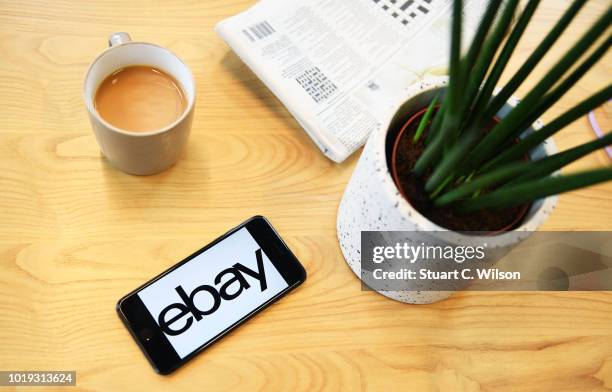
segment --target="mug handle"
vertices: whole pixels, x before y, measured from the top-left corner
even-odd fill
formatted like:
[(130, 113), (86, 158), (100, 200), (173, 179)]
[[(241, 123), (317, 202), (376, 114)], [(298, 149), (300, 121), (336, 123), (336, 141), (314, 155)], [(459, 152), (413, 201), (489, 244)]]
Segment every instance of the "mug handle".
[(129, 34), (125, 32), (118, 32), (111, 34), (108, 39), (108, 41), (109, 47), (113, 47), (119, 45), (129, 42), (133, 41), (132, 40)]

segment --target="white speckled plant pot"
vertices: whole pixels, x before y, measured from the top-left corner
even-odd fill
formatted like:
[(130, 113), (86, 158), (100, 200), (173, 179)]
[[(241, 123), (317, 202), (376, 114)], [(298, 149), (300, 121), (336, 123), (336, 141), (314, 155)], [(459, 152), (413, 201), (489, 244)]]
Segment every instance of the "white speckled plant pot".
[[(473, 243), (475, 241), (487, 242), (489, 248), (498, 250), (509, 249), (538, 229), (553, 211), (558, 197), (549, 197), (533, 203), (520, 227), (511, 232), (481, 238), (457, 233), (452, 233), (430, 221), (410, 205), (400, 194), (393, 180), (387, 164), (387, 136), (390, 130), (397, 129), (397, 123), (419, 110), (427, 106), (437, 91), (446, 89), (447, 77), (428, 78), (408, 88), (405, 95), (410, 98), (390, 115), (388, 121), (369, 137), (340, 204), (337, 219), (337, 233), (340, 245), (346, 261), (354, 273), (361, 279), (361, 259), (360, 255), (362, 231), (445, 231), (445, 243), (453, 245)], [(424, 288), (422, 281), (405, 281), (406, 290), (398, 291), (376, 290), (381, 294), (398, 301), (416, 304), (432, 303), (447, 298), (454, 291), (436, 291), (435, 282)], [(552, 140), (548, 140), (531, 153), (532, 158), (537, 159), (556, 152), (556, 148)], [(512, 98), (498, 114), (498, 118), (503, 118), (518, 101)], [(527, 132), (539, 129), (542, 125), (539, 119)]]

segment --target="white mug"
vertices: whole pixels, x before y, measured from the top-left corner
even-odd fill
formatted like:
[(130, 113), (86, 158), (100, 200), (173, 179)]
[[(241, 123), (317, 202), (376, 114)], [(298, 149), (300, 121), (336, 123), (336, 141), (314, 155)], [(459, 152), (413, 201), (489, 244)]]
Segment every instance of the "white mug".
[[(149, 43), (133, 42), (127, 33), (114, 33), (109, 38), (109, 47), (92, 62), (86, 74), (84, 84), (84, 100), (97, 141), (102, 152), (113, 166), (127, 173), (138, 175), (148, 175), (160, 172), (172, 166), (178, 159), (187, 142), (192, 123), (195, 100), (195, 83), (191, 71), (177, 56), (165, 48)], [(107, 76), (120, 69), (132, 65), (146, 65), (158, 68), (174, 78), (179, 84), (187, 99), (186, 111), (173, 123), (163, 128), (146, 132), (130, 132), (114, 126), (103, 119), (94, 107), (94, 100), (97, 89)]]

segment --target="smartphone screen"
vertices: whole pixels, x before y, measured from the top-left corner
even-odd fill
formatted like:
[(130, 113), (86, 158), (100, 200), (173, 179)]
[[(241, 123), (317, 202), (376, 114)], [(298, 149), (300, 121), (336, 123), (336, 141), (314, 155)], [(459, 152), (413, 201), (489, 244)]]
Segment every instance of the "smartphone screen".
[(305, 271), (268, 222), (263, 217), (255, 217), (229, 232), (122, 299), (118, 304), (118, 312), (157, 371), (161, 373), (168, 373), (278, 298), (305, 280)]

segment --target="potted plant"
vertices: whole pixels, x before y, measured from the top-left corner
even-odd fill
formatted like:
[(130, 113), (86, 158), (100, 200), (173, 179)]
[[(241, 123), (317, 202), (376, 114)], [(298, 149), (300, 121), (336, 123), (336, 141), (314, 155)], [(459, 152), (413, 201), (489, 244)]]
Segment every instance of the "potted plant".
[[(607, 31), (612, 21), (612, 9), (608, 9), (572, 46), (519, 103), (512, 95), (560, 36), (587, 0), (575, 0), (520, 68), (498, 92), (494, 90), (510, 58), (538, 5), (538, 0), (529, 1), (514, 24), (511, 23), (520, 0), (492, 0), (485, 11), (473, 39), (462, 57), (461, 52), (462, 1), (454, 0), (448, 78), (427, 79), (409, 88), (406, 100), (384, 126), (370, 136), (340, 204), (337, 223), (338, 238), (346, 261), (355, 273), (361, 277), (361, 232), (366, 230), (427, 231), (450, 231), (453, 235), (450, 242), (461, 243), (478, 237), (465, 232), (477, 232), (496, 248), (511, 247), (539, 228), (554, 209), (557, 194), (591, 185), (612, 179), (612, 167), (560, 175), (560, 169), (584, 155), (612, 144), (612, 134), (558, 153), (550, 137), (591, 110), (612, 98), (612, 84), (605, 87), (544, 126), (538, 118), (566, 93), (605, 53), (612, 43), (612, 37)], [(394, 299), (411, 303), (429, 303), (448, 296), (449, 292), (440, 292), (408, 282), (405, 291), (376, 290)]]

